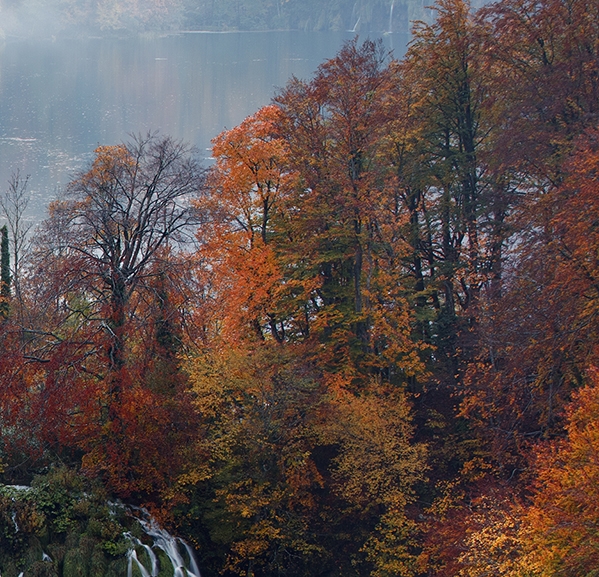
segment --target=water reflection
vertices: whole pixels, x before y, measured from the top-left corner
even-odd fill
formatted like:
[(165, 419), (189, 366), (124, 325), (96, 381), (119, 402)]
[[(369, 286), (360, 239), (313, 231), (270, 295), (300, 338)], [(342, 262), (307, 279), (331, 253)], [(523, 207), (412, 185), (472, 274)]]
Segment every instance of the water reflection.
[[(196, 145), (203, 155), (209, 156), (210, 139), (224, 129), (232, 127), (270, 101), (277, 88), (284, 86), (291, 75), (308, 79), (322, 61), (335, 55), (343, 43), (352, 37), (352, 33), (252, 32), (246, 33), (189, 33), (153, 38), (105, 39), (58, 39), (54, 41), (8, 40), (0, 50), (0, 188), (4, 189), (12, 171), (19, 168), (22, 174), (31, 174), (30, 187), (33, 197), (31, 209), (39, 219), (48, 201), (93, 156), (93, 149), (99, 144), (113, 144), (126, 140), (129, 134), (157, 130)], [(405, 47), (407, 37), (388, 33), (383, 39), (388, 48)]]

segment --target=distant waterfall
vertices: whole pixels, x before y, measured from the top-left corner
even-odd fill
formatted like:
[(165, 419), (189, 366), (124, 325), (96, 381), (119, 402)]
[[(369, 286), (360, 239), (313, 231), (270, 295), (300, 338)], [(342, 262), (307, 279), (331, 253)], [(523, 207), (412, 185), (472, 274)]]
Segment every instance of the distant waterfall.
[(358, 13), (358, 2), (356, 1), (353, 6), (351, 15), (350, 20), (350, 22), (355, 21), (359, 14)]

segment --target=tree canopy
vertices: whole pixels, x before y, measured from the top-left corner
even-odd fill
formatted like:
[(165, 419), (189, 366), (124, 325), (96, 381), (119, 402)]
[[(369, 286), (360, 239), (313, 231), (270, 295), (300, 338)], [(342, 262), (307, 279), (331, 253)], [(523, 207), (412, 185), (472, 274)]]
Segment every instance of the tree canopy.
[[(197, 547), (204, 576), (446, 577), (595, 575), (597, 562), (597, 371), (599, 134), (597, 130), (597, 6), (584, 0), (504, 0), (475, 11), (464, 0), (438, 0), (433, 23), (417, 23), (406, 57), (397, 61), (376, 42), (351, 40), (307, 80), (291, 78), (270, 103), (213, 140), (213, 165), (202, 169), (189, 146), (156, 134), (142, 135), (115, 146), (99, 146), (89, 167), (74, 177), (27, 245), (20, 219), (27, 182), (16, 173), (3, 200), (0, 332), (0, 480), (20, 484), (60, 463), (63, 476), (100, 487), (108, 499), (121, 498), (149, 508)], [(42, 529), (56, 513), (34, 505), (19, 510), (20, 535), (9, 524), (0, 542), (21, 564), (0, 565), (3, 574), (31, 567), (19, 538), (45, 539)], [(98, 527), (92, 540), (118, 559), (110, 529)], [(75, 538), (66, 530), (54, 535), (63, 551)], [(10, 519), (9, 502), (0, 499), (0, 519)], [(80, 514), (69, 500), (68, 520)], [(282, 14), (292, 6), (270, 6)]]

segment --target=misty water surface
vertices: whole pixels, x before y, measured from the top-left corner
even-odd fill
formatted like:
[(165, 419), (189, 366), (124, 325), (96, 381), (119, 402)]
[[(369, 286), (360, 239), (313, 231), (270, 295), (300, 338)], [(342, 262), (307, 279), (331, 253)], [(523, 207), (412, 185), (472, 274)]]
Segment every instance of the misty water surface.
[[(0, 47), (0, 187), (4, 190), (12, 172), (18, 168), (22, 174), (30, 174), (31, 210), (37, 219), (43, 215), (47, 202), (92, 158), (94, 148), (101, 144), (114, 144), (127, 140), (129, 134), (156, 130), (198, 146), (201, 156), (210, 157), (210, 140), (225, 128), (231, 128), (271, 100), (278, 88), (283, 87), (291, 75), (308, 79), (323, 60), (334, 56), (345, 41), (354, 36), (350, 33), (262, 32), (258, 33), (188, 33), (155, 38), (103, 39), (9, 40)], [(383, 39), (387, 47), (403, 53), (407, 38), (390, 34)]]

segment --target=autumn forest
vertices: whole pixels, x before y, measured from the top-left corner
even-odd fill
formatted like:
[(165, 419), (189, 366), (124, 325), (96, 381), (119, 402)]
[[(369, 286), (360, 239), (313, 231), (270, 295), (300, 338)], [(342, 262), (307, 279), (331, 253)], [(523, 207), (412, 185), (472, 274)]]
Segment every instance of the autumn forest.
[[(463, 0), (438, 0), (434, 24), (416, 23), (406, 57), (397, 61), (376, 42), (351, 40), (307, 82), (292, 78), (268, 105), (213, 140), (213, 166), (201, 167), (190, 147), (160, 134), (139, 134), (122, 145), (98, 147), (91, 165), (74, 178), (35, 230), (23, 218), (28, 180), (16, 172), (1, 199), (7, 225), (2, 230), (0, 326), (0, 480), (5, 484), (38, 486), (37, 501), (0, 490), (0, 569), (3, 575), (84, 575), (113, 575), (106, 566), (124, 556), (120, 525), (100, 508), (114, 499), (146, 507), (165, 525), (196, 547), (203, 576), (535, 577), (596, 575), (599, 558), (599, 6), (595, 0), (503, 0), (473, 12)], [(32, 563), (32, 542), (50, 549), (54, 563)]]

